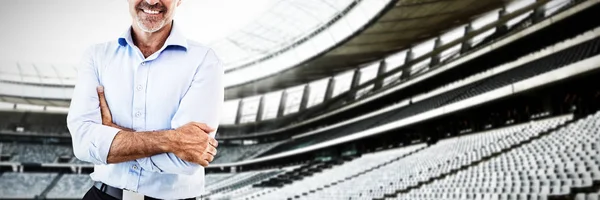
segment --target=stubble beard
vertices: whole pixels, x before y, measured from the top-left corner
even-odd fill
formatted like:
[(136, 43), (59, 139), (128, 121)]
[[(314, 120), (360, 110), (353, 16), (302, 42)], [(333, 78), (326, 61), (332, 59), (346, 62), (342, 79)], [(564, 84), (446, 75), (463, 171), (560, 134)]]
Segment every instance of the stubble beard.
[(152, 33), (156, 32), (165, 26), (166, 22), (166, 19), (156, 20), (141, 19), (140, 15), (136, 17), (137, 24), (140, 29), (145, 32)]

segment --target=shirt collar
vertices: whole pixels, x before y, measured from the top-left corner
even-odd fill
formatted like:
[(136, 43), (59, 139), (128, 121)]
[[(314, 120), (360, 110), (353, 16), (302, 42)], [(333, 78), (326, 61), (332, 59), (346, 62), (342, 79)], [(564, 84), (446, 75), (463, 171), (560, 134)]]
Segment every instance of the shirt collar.
[[(174, 46), (178, 46), (184, 48), (186, 51), (188, 46), (187, 40), (180, 30), (177, 27), (175, 22), (173, 20), (172, 27), (170, 34), (165, 42), (165, 47)], [(131, 34), (132, 34), (132, 29), (133, 28), (129, 27), (126, 32), (123, 33), (118, 39), (118, 43), (122, 46), (130, 45), (131, 46), (135, 46), (133, 42)]]

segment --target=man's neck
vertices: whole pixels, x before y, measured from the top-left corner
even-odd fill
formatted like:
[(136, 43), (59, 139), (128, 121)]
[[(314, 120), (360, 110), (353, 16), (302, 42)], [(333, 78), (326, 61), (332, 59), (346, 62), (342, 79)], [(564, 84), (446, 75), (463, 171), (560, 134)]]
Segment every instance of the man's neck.
[(138, 26), (134, 25), (132, 27), (132, 39), (134, 43), (140, 50), (146, 59), (148, 57), (157, 51), (163, 46), (167, 39), (170, 34), (172, 26), (172, 22), (167, 24), (159, 30), (155, 32), (151, 33), (141, 30)]

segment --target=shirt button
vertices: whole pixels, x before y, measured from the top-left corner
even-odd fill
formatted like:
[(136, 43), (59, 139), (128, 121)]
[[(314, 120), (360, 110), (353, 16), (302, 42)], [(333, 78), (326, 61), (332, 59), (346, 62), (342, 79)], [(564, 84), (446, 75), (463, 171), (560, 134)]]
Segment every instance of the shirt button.
[(135, 117), (140, 117), (141, 116), (141, 112), (137, 112), (136, 114), (135, 112)]
[(142, 85), (138, 85), (136, 88), (137, 91), (141, 91), (143, 88), (143, 86)]
[(142, 62), (141, 65), (145, 65), (146, 63), (147, 62)]
[(137, 165), (133, 165), (132, 167), (135, 171), (136, 170), (138, 169)]

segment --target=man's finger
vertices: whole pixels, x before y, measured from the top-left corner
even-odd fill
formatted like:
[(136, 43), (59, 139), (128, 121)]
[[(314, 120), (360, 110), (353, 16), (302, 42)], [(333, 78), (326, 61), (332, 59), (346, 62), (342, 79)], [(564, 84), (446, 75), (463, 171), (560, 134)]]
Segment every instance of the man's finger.
[(214, 131), (214, 129), (213, 129), (207, 125), (203, 123), (193, 122), (192, 122), (193, 124), (204, 131), (204, 132), (209, 133)]
[(99, 101), (101, 114), (103, 122), (104, 123), (112, 123), (112, 119), (110, 111), (108, 106), (106, 100), (104, 93), (104, 89), (103, 86), (99, 86), (98, 85), (97, 90)]
[(203, 157), (204, 160), (209, 162), (209, 163), (213, 161), (214, 158), (215, 157), (209, 154), (205, 154), (203, 155), (204, 159)]
[(208, 140), (209, 144), (215, 148), (218, 147), (218, 141), (215, 139), (211, 137), (209, 137)]
[(204, 167), (207, 167), (209, 163), (208, 161), (203, 158), (199, 160), (198, 163), (199, 164)]
[(211, 146), (209, 146), (208, 148), (207, 146), (206, 152), (211, 155), (214, 156), (217, 154), (217, 149)]

